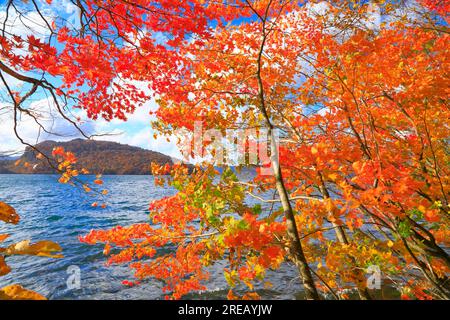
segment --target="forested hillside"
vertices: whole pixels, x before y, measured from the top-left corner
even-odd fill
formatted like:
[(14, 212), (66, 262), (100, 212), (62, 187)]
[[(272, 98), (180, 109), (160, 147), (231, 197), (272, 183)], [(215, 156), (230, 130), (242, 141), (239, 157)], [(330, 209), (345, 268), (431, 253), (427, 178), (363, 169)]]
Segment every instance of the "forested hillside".
[[(170, 157), (161, 153), (118, 143), (105, 141), (97, 141), (76, 139), (68, 142), (45, 141), (35, 146), (45, 154), (51, 154), (54, 147), (61, 146), (66, 150), (74, 153), (77, 157), (79, 166), (85, 168), (91, 173), (112, 174), (150, 174), (150, 163), (155, 162), (161, 165), (173, 163)], [(25, 173), (42, 174), (53, 173), (54, 171), (45, 159), (40, 160), (36, 159), (35, 151), (28, 146), (23, 155), (17, 160), (4, 160), (0, 161), (0, 173)], [(16, 161), (20, 161), (20, 165), (15, 165)]]

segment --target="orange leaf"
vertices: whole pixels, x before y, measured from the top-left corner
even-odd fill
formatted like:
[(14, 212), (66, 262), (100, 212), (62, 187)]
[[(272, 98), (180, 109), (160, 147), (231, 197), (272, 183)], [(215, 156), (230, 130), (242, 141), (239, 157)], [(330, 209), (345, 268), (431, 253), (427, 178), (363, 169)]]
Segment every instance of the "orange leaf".
[(0, 276), (3, 276), (7, 274), (11, 271), (11, 268), (7, 265), (3, 256), (0, 256)]
[(9, 234), (0, 234), (0, 244), (2, 242), (9, 237)]
[(10, 246), (5, 250), (4, 254), (9, 255), (31, 255), (47, 257), (54, 258), (62, 258), (63, 256), (57, 253), (62, 251), (62, 248), (58, 244), (51, 241), (40, 241), (34, 244), (30, 244), (30, 240), (24, 240)]
[(47, 300), (45, 297), (33, 291), (24, 288), (20, 285), (16, 284), (8, 286), (7, 286), (0, 289), (0, 300)]
[(19, 222), (20, 218), (18, 214), (16, 212), (14, 208), (7, 204), (3, 202), (0, 202), (0, 220), (1, 220), (7, 223), (16, 224)]

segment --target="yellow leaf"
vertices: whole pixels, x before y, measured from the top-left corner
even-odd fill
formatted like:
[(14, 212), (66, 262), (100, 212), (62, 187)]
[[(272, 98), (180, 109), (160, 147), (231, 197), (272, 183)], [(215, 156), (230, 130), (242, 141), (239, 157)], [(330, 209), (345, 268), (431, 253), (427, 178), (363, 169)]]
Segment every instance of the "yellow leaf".
[(327, 211), (332, 212), (335, 208), (334, 202), (331, 199), (327, 198), (329, 199), (324, 199), (324, 201), (323, 202)]
[(252, 283), (249, 281), (243, 281), (247, 286), (250, 290), (253, 290), (253, 286), (254, 287)]
[(57, 253), (62, 251), (62, 248), (58, 244), (51, 241), (40, 241), (34, 244), (30, 244), (30, 240), (25, 240), (18, 243), (12, 245), (7, 248), (4, 253), (6, 255), (31, 255), (47, 257), (54, 258), (62, 258), (63, 256)]
[(330, 180), (335, 181), (337, 179), (338, 175), (339, 174), (333, 173), (331, 174), (328, 175), (328, 176)]
[(26, 289), (21, 286), (17, 284), (14, 284), (0, 289), (0, 300), (47, 300), (45, 297), (33, 291)]
[(3, 256), (0, 256), (0, 276), (3, 276), (7, 274), (11, 271), (11, 268), (7, 265)]
[(18, 214), (16, 212), (14, 208), (7, 204), (3, 202), (0, 202), (0, 220), (1, 220), (7, 223), (16, 224), (19, 222), (20, 218)]

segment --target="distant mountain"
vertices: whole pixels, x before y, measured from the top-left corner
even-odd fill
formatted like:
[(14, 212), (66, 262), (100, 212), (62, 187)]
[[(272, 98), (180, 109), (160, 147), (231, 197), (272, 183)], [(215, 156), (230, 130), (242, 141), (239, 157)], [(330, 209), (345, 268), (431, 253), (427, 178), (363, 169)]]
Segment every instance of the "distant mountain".
[[(67, 151), (71, 151), (77, 156), (79, 168), (85, 168), (94, 174), (133, 175), (138, 175), (151, 174), (150, 169), (150, 164), (154, 162), (161, 165), (168, 164), (173, 164), (171, 157), (158, 152), (147, 150), (137, 147), (106, 141), (97, 141), (80, 139), (76, 139), (71, 141), (65, 142), (45, 141), (36, 145), (36, 148), (45, 154), (50, 155), (54, 147), (59, 146), (63, 147)], [(0, 173), (35, 174), (49, 174), (55, 171), (43, 160), (37, 160), (35, 152), (32, 148), (27, 147), (24, 153), (19, 159), (21, 164), (28, 163), (27, 166), (20, 165), (16, 166), (15, 163), (17, 159), (0, 160)]]

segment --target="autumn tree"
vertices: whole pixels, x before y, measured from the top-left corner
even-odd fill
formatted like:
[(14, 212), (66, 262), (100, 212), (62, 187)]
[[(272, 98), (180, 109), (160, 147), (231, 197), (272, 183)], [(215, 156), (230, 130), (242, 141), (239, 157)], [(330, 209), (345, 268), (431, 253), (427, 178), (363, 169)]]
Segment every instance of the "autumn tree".
[[(176, 134), (178, 129), (194, 130), (197, 121), (207, 129), (255, 129), (268, 130), (272, 175), (257, 174), (251, 181), (241, 181), (229, 167), (220, 172), (211, 163), (204, 163), (191, 173), (183, 166), (153, 166), (152, 172), (161, 176), (157, 183), (174, 187), (179, 193), (150, 203), (151, 222), (92, 232), (80, 239), (88, 244), (105, 243), (104, 254), (110, 256), (108, 263), (130, 263), (138, 280), (125, 283), (131, 285), (150, 277), (164, 281), (168, 297), (179, 298), (192, 291), (204, 290), (208, 275), (208, 266), (219, 261), (226, 261), (223, 273), (231, 288), (243, 282), (249, 290), (242, 296), (231, 290), (228, 298), (256, 298), (255, 283), (262, 282), (268, 269), (276, 270), (287, 260), (295, 265), (304, 285), (306, 298), (317, 299), (322, 297), (349, 298), (346, 290), (355, 288), (361, 300), (374, 298), (366, 284), (365, 269), (377, 265), (404, 298), (449, 299), (448, 216), (449, 212), (448, 147), (448, 6), (442, 1), (419, 1), (415, 4), (390, 1), (334, 1), (329, 3), (310, 1), (237, 0), (233, 1), (120, 1), (79, 1), (81, 26), (77, 28), (48, 24), (59, 44), (3, 34), (0, 71), (30, 84), (31, 90), (21, 95), (9, 88), (14, 114), (23, 112), (25, 101), (39, 89), (51, 92), (57, 108), (60, 101), (85, 110), (90, 118), (121, 119), (151, 97), (135, 85), (136, 81), (145, 82), (158, 100), (154, 126), (161, 134)], [(56, 85), (52, 78), (42, 80), (23, 75), (19, 72), (39, 72), (60, 79), (63, 85)], [(200, 154), (192, 153), (193, 158), (215, 155), (215, 149), (202, 148)], [(157, 249), (166, 246), (175, 248), (173, 252), (161, 254)], [(280, 148), (276, 148), (275, 131), (281, 131)], [(17, 54), (17, 49), (27, 45), (27, 55)], [(165, 35), (163, 44), (155, 39), (156, 32)], [(66, 157), (65, 150), (57, 150), (55, 156)], [(11, 0), (7, 8), (19, 10)], [(250, 198), (260, 204), (248, 204)]]

